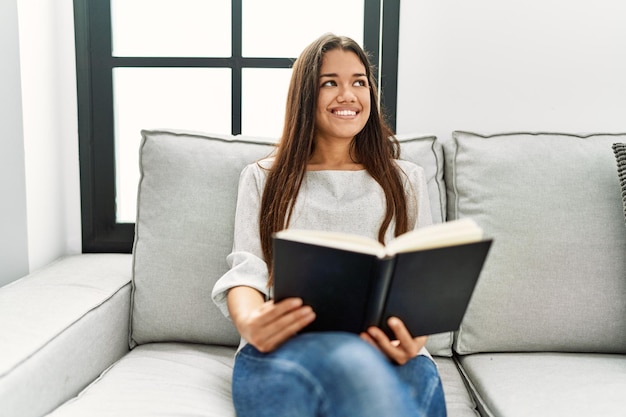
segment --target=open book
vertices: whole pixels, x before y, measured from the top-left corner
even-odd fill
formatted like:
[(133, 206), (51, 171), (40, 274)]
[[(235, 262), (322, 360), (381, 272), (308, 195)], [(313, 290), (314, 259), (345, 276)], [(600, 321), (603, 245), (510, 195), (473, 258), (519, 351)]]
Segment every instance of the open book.
[(425, 335), (457, 330), (465, 313), (489, 250), (492, 240), (483, 238), (483, 231), (472, 219), (466, 218), (421, 228), (401, 235), (384, 245), (370, 238), (342, 233), (289, 229), (274, 234), (274, 298), (278, 301), (288, 297), (301, 297), (316, 313), (316, 319), (304, 331), (344, 331), (359, 333), (374, 324), (393, 336), (386, 323), (389, 317), (394, 316), (401, 318), (413, 336)]

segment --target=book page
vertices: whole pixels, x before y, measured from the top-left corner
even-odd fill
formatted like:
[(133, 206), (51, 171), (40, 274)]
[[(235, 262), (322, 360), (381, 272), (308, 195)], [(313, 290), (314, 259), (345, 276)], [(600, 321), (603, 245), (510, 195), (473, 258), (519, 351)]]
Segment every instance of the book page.
[(276, 233), (275, 237), (288, 240), (328, 247), (344, 250), (374, 255), (382, 258), (386, 254), (384, 246), (376, 240), (363, 236), (338, 232), (296, 229), (287, 229)]
[(428, 226), (411, 231), (399, 236), (388, 243), (386, 247), (377, 241), (373, 239), (359, 235), (337, 232), (297, 229), (286, 229), (276, 233), (275, 237), (283, 239), (344, 250), (374, 255), (381, 258), (399, 253), (456, 245), (474, 242), (481, 240), (483, 236), (483, 231), (471, 218), (462, 219)]
[(386, 250), (389, 255), (400, 253), (426, 249), (431, 249), (448, 246), (464, 244), (479, 241), (483, 238), (483, 231), (472, 219), (468, 218), (431, 225), (408, 232), (400, 236), (388, 243)]

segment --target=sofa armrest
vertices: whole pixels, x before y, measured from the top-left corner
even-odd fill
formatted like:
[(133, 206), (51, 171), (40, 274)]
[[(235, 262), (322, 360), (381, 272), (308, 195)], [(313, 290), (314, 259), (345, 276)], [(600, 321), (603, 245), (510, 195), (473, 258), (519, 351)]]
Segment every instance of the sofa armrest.
[(0, 416), (39, 416), (45, 414), (75, 395), (114, 362), (128, 352), (129, 318), (131, 291), (131, 254), (86, 254), (64, 257), (41, 269), (0, 289)]

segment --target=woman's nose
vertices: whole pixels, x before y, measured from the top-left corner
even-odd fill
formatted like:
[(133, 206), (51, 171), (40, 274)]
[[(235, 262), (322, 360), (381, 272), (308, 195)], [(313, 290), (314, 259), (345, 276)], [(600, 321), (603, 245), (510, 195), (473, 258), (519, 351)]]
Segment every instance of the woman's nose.
[(352, 102), (356, 101), (356, 96), (352, 90), (348, 87), (343, 87), (339, 92), (339, 94), (337, 98), (339, 102)]

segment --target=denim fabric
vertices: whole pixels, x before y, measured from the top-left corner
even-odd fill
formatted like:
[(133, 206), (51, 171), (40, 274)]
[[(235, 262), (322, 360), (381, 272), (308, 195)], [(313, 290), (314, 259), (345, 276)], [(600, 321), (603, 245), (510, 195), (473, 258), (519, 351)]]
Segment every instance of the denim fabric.
[(292, 417), (315, 416), (334, 417), (445, 416), (446, 412), (442, 385), (435, 365), (429, 357), (419, 356), (400, 366), (394, 365), (378, 351), (354, 334), (336, 332), (302, 334), (291, 339), (275, 351), (265, 354), (260, 352), (251, 345), (247, 345), (237, 354), (233, 377), (233, 400), (238, 417)]

